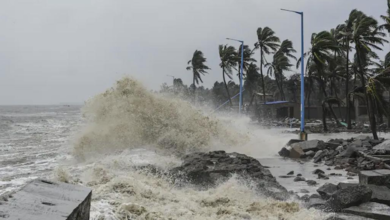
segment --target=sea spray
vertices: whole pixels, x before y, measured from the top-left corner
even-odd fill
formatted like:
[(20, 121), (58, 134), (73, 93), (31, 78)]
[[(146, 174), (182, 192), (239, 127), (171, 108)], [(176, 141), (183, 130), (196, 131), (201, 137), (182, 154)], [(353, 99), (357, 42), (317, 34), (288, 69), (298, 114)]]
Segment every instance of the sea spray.
[[(168, 175), (157, 175), (152, 172), (136, 169), (140, 166), (150, 165), (166, 171), (180, 164), (180, 157), (186, 153), (219, 149), (229, 149), (233, 151), (243, 149), (257, 148), (264, 153), (262, 146), (248, 146), (248, 143), (255, 144), (254, 140), (248, 141), (248, 136), (241, 118), (239, 124), (231, 123), (231, 119), (220, 120), (215, 117), (206, 116), (188, 103), (184, 101), (164, 97), (148, 91), (136, 81), (126, 77), (121, 80), (112, 88), (88, 101), (83, 110), (87, 126), (79, 136), (73, 150), (73, 155), (79, 159), (89, 159), (84, 161), (79, 160), (77, 165), (68, 165), (71, 176), (63, 179), (71, 179), (77, 184), (82, 184), (93, 188), (93, 198), (91, 212), (91, 220), (143, 219), (206, 220), (222, 219), (226, 220), (241, 219), (293, 219), (306, 220), (322, 219), (322, 213), (316, 210), (310, 210), (302, 209), (299, 204), (293, 201), (287, 202), (277, 201), (265, 198), (253, 187), (255, 184), (234, 176), (227, 181), (207, 190), (200, 190), (189, 185), (181, 183), (179, 188)], [(59, 168), (57, 176), (62, 176), (63, 172)]]
[(202, 151), (207, 150), (211, 143), (229, 146), (242, 142), (245, 136), (227, 129), (216, 119), (205, 115), (185, 101), (164, 97), (149, 91), (143, 87), (140, 83), (130, 77), (125, 77), (118, 81), (114, 87), (88, 101), (83, 109), (83, 114), (87, 121), (87, 126), (82, 134), (78, 139), (75, 145), (73, 153), (77, 158), (82, 159), (95, 156), (103, 153), (110, 153), (124, 149), (135, 148), (142, 146), (148, 146), (164, 152), (168, 154), (183, 155), (190, 152)]

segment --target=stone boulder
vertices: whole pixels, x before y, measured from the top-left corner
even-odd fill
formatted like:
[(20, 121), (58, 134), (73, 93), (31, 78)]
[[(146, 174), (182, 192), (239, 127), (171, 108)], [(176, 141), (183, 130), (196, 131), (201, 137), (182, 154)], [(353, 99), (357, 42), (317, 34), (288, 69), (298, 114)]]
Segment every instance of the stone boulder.
[(301, 147), (298, 145), (293, 145), (291, 148), (291, 149), (289, 157), (292, 158), (300, 158), (304, 157), (305, 154)]
[(378, 150), (386, 150), (390, 151), (390, 140), (387, 140), (381, 143), (376, 145), (373, 149)]
[(187, 155), (183, 158), (183, 162), (181, 166), (172, 169), (170, 172), (175, 178), (184, 179), (189, 182), (202, 188), (206, 188), (214, 186), (229, 179), (232, 175), (236, 174), (248, 181), (253, 181), (260, 193), (262, 193), (267, 196), (280, 200), (287, 199), (289, 196), (287, 190), (277, 182), (275, 177), (271, 174), (269, 170), (262, 166), (258, 160), (243, 154), (233, 153), (227, 153), (223, 151), (213, 151), (215, 152), (203, 153), (194, 153)]
[(370, 200), (372, 195), (372, 191), (368, 186), (362, 185), (353, 185), (342, 189), (341, 189), (331, 195), (327, 202), (328, 207), (336, 211), (339, 211), (346, 208), (353, 206), (357, 206), (363, 203), (371, 201)]
[(335, 185), (331, 183), (325, 183), (324, 185), (317, 189), (317, 191), (323, 199), (329, 199), (338, 189), (339, 188)]
[(311, 141), (306, 141), (295, 143), (291, 145), (292, 147), (297, 146), (299, 146), (304, 152), (313, 151), (317, 151), (324, 148), (324, 143), (323, 141), (315, 140), (309, 140)]

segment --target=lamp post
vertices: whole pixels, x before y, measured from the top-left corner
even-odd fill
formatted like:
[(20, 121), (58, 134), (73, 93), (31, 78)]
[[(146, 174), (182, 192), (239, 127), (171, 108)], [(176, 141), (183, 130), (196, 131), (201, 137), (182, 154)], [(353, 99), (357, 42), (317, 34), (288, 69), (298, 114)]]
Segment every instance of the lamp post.
[(244, 41), (228, 38), (226, 39), (229, 40), (236, 41), (241, 43), (241, 57), (240, 74), (240, 91), (239, 95), (240, 93), (239, 100), (239, 116), (241, 113), (242, 105), (242, 101), (243, 85), (242, 81), (243, 79), (243, 64), (244, 48)]
[(304, 14), (303, 12), (293, 11), (294, 10), (281, 9), (281, 10), (298, 14), (301, 16), (301, 126), (300, 139), (303, 140), (307, 140), (307, 134), (305, 131), (305, 105), (304, 100), (305, 102), (304, 89)]

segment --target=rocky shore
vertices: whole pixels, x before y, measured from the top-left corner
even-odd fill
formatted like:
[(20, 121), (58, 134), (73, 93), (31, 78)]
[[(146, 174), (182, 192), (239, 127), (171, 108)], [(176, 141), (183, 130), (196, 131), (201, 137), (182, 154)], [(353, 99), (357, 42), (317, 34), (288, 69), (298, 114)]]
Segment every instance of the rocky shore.
[(355, 175), (359, 177), (359, 183), (326, 183), (323, 185), (318, 185), (315, 180), (306, 180), (304, 176), (298, 175), (295, 176), (293, 171), (286, 174), (294, 177), (292, 181), (306, 181), (308, 185), (319, 187), (316, 194), (309, 195), (307, 194), (298, 198), (304, 202), (307, 208), (313, 208), (320, 209), (326, 212), (332, 212), (339, 213), (331, 219), (359, 219), (358, 215), (364, 219), (390, 219), (390, 141), (381, 139), (375, 140), (365, 136), (348, 139), (333, 139), (327, 142), (316, 140), (302, 142), (298, 140), (292, 140), (278, 152), (280, 156), (294, 159), (304, 163), (309, 161), (321, 165), (329, 167), (325, 170), (317, 169), (313, 170), (313, 175), (322, 180), (328, 180), (342, 174), (333, 172), (343, 170), (347, 173), (348, 179), (352, 179)]

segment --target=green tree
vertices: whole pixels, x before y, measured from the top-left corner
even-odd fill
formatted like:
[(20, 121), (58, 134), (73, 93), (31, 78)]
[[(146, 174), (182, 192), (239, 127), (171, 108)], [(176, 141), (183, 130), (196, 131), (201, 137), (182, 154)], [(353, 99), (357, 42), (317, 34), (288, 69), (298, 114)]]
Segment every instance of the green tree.
[(199, 81), (203, 83), (203, 81), (201, 77), (203, 75), (210, 69), (209, 67), (205, 65), (206, 59), (201, 51), (197, 50), (196, 50), (193, 55), (192, 59), (188, 61), (188, 65), (186, 69), (188, 70), (192, 70), (193, 77), (193, 81), (194, 91), (196, 88), (196, 84), (199, 84)]
[(219, 64), (222, 69), (223, 80), (225, 85), (225, 87), (229, 100), (231, 106), (232, 106), (232, 102), (230, 94), (227, 83), (226, 82), (225, 75), (229, 77), (229, 79), (232, 79), (232, 72), (235, 68), (237, 64), (237, 53), (234, 47), (233, 46), (223, 45), (219, 45), (219, 54), (221, 62), (220, 64)]
[[(256, 60), (251, 56), (254, 54), (254, 50), (251, 50), (248, 45), (244, 45), (244, 49), (243, 70), (244, 70), (243, 75), (245, 78), (245, 72), (247, 72), (249, 67), (250, 67), (251, 63), (256, 62)], [(236, 59), (237, 61), (237, 75), (240, 80), (240, 74), (241, 56), (241, 45), (238, 50)]]
[(274, 54), (272, 63), (265, 64), (267, 68), (268, 66), (267, 75), (275, 77), (275, 81), (279, 90), (280, 94), (280, 98), (285, 101), (285, 97), (283, 89), (283, 79), (284, 77), (283, 72), (285, 71), (289, 71), (292, 65), (289, 60), (287, 56), (283, 53), (278, 53), (278, 52)]
[(258, 40), (255, 44), (255, 48), (260, 50), (260, 72), (262, 84), (263, 96), (263, 100), (265, 104), (266, 100), (266, 96), (264, 80), (263, 67), (264, 67), (265, 59), (264, 55), (268, 55), (272, 52), (278, 51), (280, 39), (276, 36), (275, 37), (275, 33), (271, 28), (267, 27), (264, 27), (266, 28), (258, 28), (257, 30), (257, 34)]
[(385, 24), (381, 25), (381, 28), (385, 28), (388, 32), (389, 34), (390, 32), (390, 0), (387, 0), (388, 9), (387, 10), (387, 14), (385, 15), (383, 15), (380, 17), (384, 20)]
[(244, 85), (245, 90), (249, 92), (251, 98), (250, 101), (249, 107), (251, 107), (255, 96), (255, 93), (258, 89), (258, 87), (260, 79), (260, 75), (258, 71), (260, 69), (253, 63), (251, 63), (248, 67), (246, 78)]

